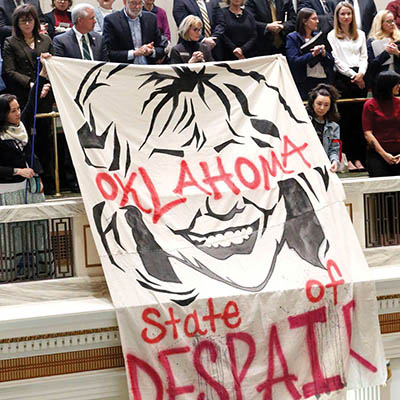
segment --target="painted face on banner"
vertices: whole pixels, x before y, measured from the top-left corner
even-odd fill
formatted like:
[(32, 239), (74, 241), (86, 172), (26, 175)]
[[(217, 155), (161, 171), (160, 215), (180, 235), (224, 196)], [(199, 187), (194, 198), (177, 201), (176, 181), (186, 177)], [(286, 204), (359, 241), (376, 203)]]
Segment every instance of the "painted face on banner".
[[(277, 241), (282, 235), (285, 215), (284, 202), (280, 201), (279, 188), (275, 181), (269, 190), (263, 190), (263, 161), (259, 158), (264, 156), (264, 162), (270, 161), (264, 150), (246, 138), (241, 138), (240, 142), (235, 140), (228, 128), (225, 135), (206, 140), (199, 150), (194, 142), (187, 147), (188, 136), (173, 138), (174, 133), (168, 134), (161, 138), (157, 135), (140, 150), (151, 155), (146, 170), (157, 188), (166, 187), (163, 181), (170, 181), (170, 186), (165, 192), (161, 202), (167, 204), (170, 200), (180, 198), (186, 200), (164, 214), (157, 224), (153, 224), (150, 216), (145, 217), (146, 224), (159, 246), (173, 255), (170, 260), (176, 271), (189, 267), (212, 278), (236, 287), (254, 290), (264, 285), (271, 272), (271, 265), (277, 246)], [(173, 242), (177, 247), (175, 251), (169, 250)], [(276, 226), (266, 233), (266, 226)]]
[[(138, 252), (144, 267), (141, 285), (153, 289), (162, 282), (169, 284), (182, 284), (188, 276), (192, 282), (194, 272), (236, 288), (249, 291), (258, 291), (265, 287), (274, 270), (278, 254), (285, 244), (294, 249), (301, 258), (318, 267), (323, 267), (318, 254), (324, 235), (306, 191), (293, 176), (294, 170), (310, 166), (302, 154), (303, 143), (295, 144), (261, 111), (239, 86), (218, 81), (218, 74), (208, 74), (206, 68), (194, 71), (184, 68), (174, 68), (169, 74), (141, 73), (139, 90), (145, 93), (140, 107), (134, 104), (135, 112), (130, 109), (120, 111), (119, 123), (92, 115), (97, 104), (87, 103), (81, 108), (90, 118), (92, 132), (87, 124), (78, 132), (87, 163), (96, 167), (100, 165), (99, 151), (112, 156), (106, 164), (112, 175), (98, 185), (105, 198), (111, 199), (112, 186), (129, 187), (122, 198), (115, 199), (119, 205), (117, 222), (106, 232), (123, 228), (129, 233), (119, 245), (128, 252)], [(84, 80), (89, 89), (101, 90), (102, 96), (98, 96), (103, 102), (113, 81), (109, 77), (114, 75), (118, 86), (118, 71), (125, 67), (121, 66), (103, 75), (93, 70), (94, 81)], [(296, 119), (284, 99), (280, 98), (282, 110), (290, 118)], [(130, 104), (133, 100), (108, 98), (109, 104)], [(292, 219), (303, 213), (307, 215), (299, 226), (292, 226)], [(212, 109), (219, 118), (211, 124), (207, 117)], [(125, 269), (118, 258), (109, 257), (118, 268)], [(314, 246), (304, 245), (303, 241), (314, 240)], [(97, 226), (101, 225), (101, 216), (97, 212)], [(103, 144), (93, 144), (94, 137)], [(106, 138), (114, 133), (114, 140)], [(82, 98), (89, 97), (82, 91)]]

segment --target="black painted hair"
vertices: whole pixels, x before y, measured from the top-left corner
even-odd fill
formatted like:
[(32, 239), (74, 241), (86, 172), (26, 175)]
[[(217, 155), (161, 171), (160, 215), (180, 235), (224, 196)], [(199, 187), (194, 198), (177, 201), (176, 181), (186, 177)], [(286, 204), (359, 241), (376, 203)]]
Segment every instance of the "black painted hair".
[(314, 89), (309, 92), (308, 98), (308, 102), (306, 107), (307, 111), (311, 116), (315, 117), (315, 114), (313, 106), (315, 100), (319, 95), (326, 96), (330, 97), (331, 103), (330, 107), (325, 117), (326, 121), (331, 121), (338, 122), (340, 118), (340, 115), (337, 109), (336, 101), (339, 99), (340, 95), (338, 91), (334, 86), (322, 83), (319, 83)]
[(5, 130), (8, 125), (8, 115), (10, 111), (10, 102), (17, 99), (16, 96), (9, 94), (2, 94), (4, 95), (0, 95), (0, 131), (1, 131)]
[(373, 96), (376, 100), (381, 101), (388, 100), (393, 97), (393, 89), (396, 85), (400, 83), (400, 74), (393, 71), (382, 71), (378, 76), (375, 84), (373, 88)]
[(298, 12), (296, 22), (296, 30), (300, 35), (305, 36), (305, 29), (304, 25), (307, 20), (316, 12), (315, 10), (310, 8), (304, 7)]

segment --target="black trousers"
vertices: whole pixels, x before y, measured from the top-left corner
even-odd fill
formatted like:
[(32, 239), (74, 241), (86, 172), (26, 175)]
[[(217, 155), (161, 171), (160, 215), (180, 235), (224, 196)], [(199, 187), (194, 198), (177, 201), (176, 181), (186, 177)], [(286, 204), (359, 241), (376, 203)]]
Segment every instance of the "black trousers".
[[(341, 116), (339, 123), (340, 127), (340, 134), (343, 145), (343, 151), (347, 156), (348, 160), (352, 161), (359, 160), (364, 163), (365, 161), (366, 147), (366, 143), (363, 132), (362, 125), (362, 113), (364, 103), (338, 103), (338, 110)], [(355, 84), (351, 82), (351, 79), (337, 72), (335, 82), (335, 86), (341, 94), (341, 98), (365, 98), (367, 94), (367, 89), (361, 89)]]
[(393, 165), (389, 164), (373, 149), (368, 148), (367, 153), (367, 170), (370, 177), (396, 176), (400, 174), (400, 164)]

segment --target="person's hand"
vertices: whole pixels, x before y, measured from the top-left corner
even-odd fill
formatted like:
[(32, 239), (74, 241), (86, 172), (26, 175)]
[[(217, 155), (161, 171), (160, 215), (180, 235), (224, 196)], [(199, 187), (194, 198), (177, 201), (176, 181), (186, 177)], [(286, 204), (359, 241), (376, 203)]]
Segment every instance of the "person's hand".
[(333, 161), (331, 164), (330, 171), (334, 173), (337, 172), (338, 168), (338, 163), (337, 161)]
[(365, 76), (361, 73), (357, 73), (351, 80), (351, 82), (356, 84), (360, 89), (364, 89), (365, 87), (365, 83), (363, 77)]
[(312, 54), (314, 57), (320, 54), (323, 56), (327, 55), (326, 54), (325, 46), (323, 45), (318, 45), (311, 49)]
[(400, 55), (400, 51), (395, 43), (388, 43), (385, 48), (385, 51), (390, 54), (393, 55), (399, 56)]
[(310, 50), (312, 54), (314, 57), (320, 54), (321, 50), (320, 46), (316, 46), (314, 47)]
[(365, 86), (365, 82), (363, 78), (362, 80), (360, 80), (356, 82), (357, 86), (361, 89), (364, 89), (366, 85)]
[(58, 27), (55, 27), (55, 32), (58, 33), (65, 33), (68, 29), (68, 28), (60, 26), (56, 26)]
[(384, 160), (390, 165), (394, 165), (399, 163), (399, 155), (395, 156), (387, 152), (385, 152), (383, 156)]
[(29, 168), (17, 168), (16, 171), (15, 175), (18, 175), (28, 179), (32, 178), (34, 175), (35, 174), (33, 169)]
[(195, 63), (204, 62), (204, 56), (203, 52), (199, 51), (194, 51), (196, 52), (193, 52), (192, 56), (188, 62), (191, 63)]
[(40, 26), (39, 33), (42, 34), (46, 34), (48, 33), (47, 29), (48, 27), (48, 23), (41, 23)]
[(47, 72), (46, 66), (45, 65), (44, 60), (48, 60), (53, 56), (49, 53), (43, 53), (40, 55), (40, 59), (42, 67), (40, 72), (39, 75), (45, 78), (47, 78), (48, 77)]
[(213, 36), (209, 36), (211, 37), (205, 38), (203, 39), (202, 43), (206, 44), (210, 49), (211, 51), (216, 45), (216, 41), (215, 41), (217, 38)]
[(359, 82), (363, 80), (363, 76), (365, 76), (361, 73), (357, 73), (352, 79), (352, 80), (350, 81), (354, 83)]
[(40, 98), (42, 98), (46, 97), (49, 92), (51, 88), (51, 87), (50, 83), (45, 83), (47, 84), (44, 84), (41, 91)]
[(41, 61), (50, 59), (52, 56), (53, 55), (47, 52), (42, 52), (44, 53), (41, 53), (40, 57)]
[(279, 33), (284, 27), (281, 21), (275, 21), (271, 23), (267, 23), (266, 30), (272, 33)]
[(245, 58), (243, 52), (241, 48), (238, 47), (233, 50), (233, 54), (239, 59), (243, 59)]
[(141, 47), (144, 47), (144, 50), (145, 56), (149, 56), (153, 54), (155, 50), (154, 46), (154, 42), (153, 42), (146, 44)]
[(134, 50), (134, 55), (137, 56), (148, 56), (154, 53), (154, 44), (152, 41), (151, 43), (145, 44), (140, 47), (139, 48)]

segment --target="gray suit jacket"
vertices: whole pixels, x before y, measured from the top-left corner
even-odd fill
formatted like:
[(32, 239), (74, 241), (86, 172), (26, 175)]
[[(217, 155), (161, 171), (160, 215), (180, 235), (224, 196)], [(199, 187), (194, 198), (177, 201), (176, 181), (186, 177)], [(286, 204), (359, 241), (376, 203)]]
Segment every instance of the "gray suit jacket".
[[(70, 30), (54, 37), (53, 41), (54, 47), (54, 55), (56, 56), (72, 58), (82, 59), (82, 55), (80, 49), (74, 30), (70, 28)], [(99, 61), (108, 61), (108, 57), (106, 49), (103, 40), (102, 35), (92, 31), (88, 33), (90, 45), (93, 54), (94, 60)]]

